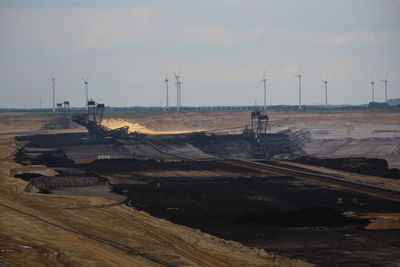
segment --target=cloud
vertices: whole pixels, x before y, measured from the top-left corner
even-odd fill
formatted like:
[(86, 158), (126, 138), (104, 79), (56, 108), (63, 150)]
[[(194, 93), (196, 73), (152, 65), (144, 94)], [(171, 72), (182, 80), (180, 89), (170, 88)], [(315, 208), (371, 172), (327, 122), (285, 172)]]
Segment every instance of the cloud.
[(234, 30), (228, 27), (214, 26), (216, 27), (187, 27), (183, 28), (182, 32), (184, 37), (189, 40), (202, 44), (209, 45), (218, 45), (231, 44), (235, 42), (235, 34)]
[(328, 46), (342, 46), (356, 44), (371, 44), (383, 42), (394, 41), (400, 41), (400, 32), (390, 31), (375, 32), (371, 31), (370, 32), (364, 31), (360, 32), (347, 32), (339, 34), (335, 34), (324, 37), (316, 41), (318, 44)]
[[(76, 44), (82, 48), (92, 48), (98, 46), (108, 46), (121, 44), (124, 45), (134, 44), (145, 40), (151, 37), (153, 30), (153, 13), (152, 9), (145, 7), (140, 8), (129, 8), (108, 10), (100, 9), (89, 10), (89, 15), (91, 19), (84, 30), (81, 41)], [(87, 12), (83, 11), (75, 15), (79, 24), (84, 24), (87, 19)]]
[(285, 39), (289, 37), (290, 31), (285, 29), (263, 28), (255, 28), (235, 29), (230, 27), (220, 26), (194, 27), (187, 26), (180, 30), (183, 35), (184, 39), (197, 43), (205, 45), (225, 45), (242, 44), (256, 42), (260, 41), (265, 42), (276, 40)]
[(337, 33), (324, 32), (317, 30), (313, 31), (307, 30), (298, 30), (283, 28), (274, 28), (270, 27), (260, 28), (234, 28), (219, 26), (208, 26), (206, 27), (186, 27), (179, 32), (183, 33), (183, 38), (195, 43), (205, 45), (227, 45), (248, 44), (260, 42), (263, 43), (288, 44), (292, 42), (299, 42), (307, 45), (336, 46), (345, 46), (357, 44), (374, 44), (390, 42), (400, 42), (400, 32), (395, 30), (389, 31), (344, 31)]
[[(6, 19), (0, 29), (2, 33), (1, 39), (8, 42), (30, 43), (47, 49), (56, 50), (63, 50), (67, 49), (78, 50), (83, 50), (95, 48), (106, 48), (112, 46), (135, 44), (146, 40), (152, 36), (154, 29), (153, 23), (154, 19), (153, 9), (148, 7), (131, 7), (127, 8), (69, 8), (65, 9), (51, 8), (30, 9), (20, 8), (7, 11), (13, 13), (13, 17)], [(3, 9), (2, 13), (6, 14), (7, 10)]]

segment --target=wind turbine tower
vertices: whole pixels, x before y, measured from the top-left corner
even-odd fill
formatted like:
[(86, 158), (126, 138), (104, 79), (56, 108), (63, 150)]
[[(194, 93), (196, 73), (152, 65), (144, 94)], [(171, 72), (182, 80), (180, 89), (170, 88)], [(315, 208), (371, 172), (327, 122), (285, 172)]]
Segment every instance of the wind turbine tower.
[(371, 83), (370, 81), (371, 85), (372, 93), (372, 103), (375, 102), (374, 95), (375, 87), (374, 89), (375, 83), (375, 81), (371, 79)]
[(262, 80), (259, 82), (263, 82), (264, 86), (264, 110), (266, 110), (266, 98), (267, 100), (266, 93), (266, 83), (268, 79), (266, 78), (266, 74), (264, 70), (264, 76)]
[(329, 105), (328, 104), (328, 88), (327, 84), (328, 84), (327, 78), (326, 76), (325, 80), (321, 81), (325, 84), (325, 106)]
[(182, 100), (181, 102), (182, 97), (181, 99), (182, 93), (181, 95), (182, 89), (181, 91), (182, 86), (180, 85), (182, 85), (182, 81), (180, 79), (179, 82), (179, 105), (181, 108), (182, 104)]
[(301, 102), (301, 78), (302, 76), (301, 71), (301, 67), (299, 70), (299, 74), (295, 76), (294, 77), (298, 78), (299, 82), (299, 109), (301, 109), (301, 105), (302, 107)]
[(179, 111), (180, 101), (180, 76), (175, 73), (175, 70), (174, 72), (175, 80), (176, 84), (177, 98), (177, 102), (176, 107), (177, 111)]
[(53, 98), (53, 112), (54, 112), (56, 111), (55, 106), (55, 76), (53, 71), (52, 76), (52, 82)]
[(381, 83), (382, 81), (385, 85), (385, 103), (387, 103), (387, 83), (389, 82), (387, 78), (388, 74), (387, 72), (384, 80), (380, 80)]
[(83, 77), (82, 79), (84, 83), (85, 88), (86, 102), (86, 107), (88, 110), (88, 78), (84, 79)]
[(166, 107), (168, 110), (169, 104), (169, 94), (168, 83), (169, 81), (167, 75), (166, 73), (165, 80), (164, 79), (166, 86)]

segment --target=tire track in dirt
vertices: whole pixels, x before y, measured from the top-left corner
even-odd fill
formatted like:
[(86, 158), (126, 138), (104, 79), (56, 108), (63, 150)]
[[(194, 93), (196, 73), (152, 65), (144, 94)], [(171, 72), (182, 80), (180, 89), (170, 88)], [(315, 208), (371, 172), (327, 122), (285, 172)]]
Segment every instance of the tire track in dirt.
[(231, 266), (231, 264), (215, 257), (194, 247), (193, 245), (182, 239), (171, 235), (166, 233), (157, 227), (148, 223), (141, 219), (136, 216), (125, 213), (125, 212), (114, 209), (113, 212), (117, 214), (124, 220), (128, 222), (131, 226), (135, 227), (148, 235), (158, 241), (165, 246), (167, 246), (178, 254), (188, 259), (197, 264), (205, 266)]
[(108, 245), (115, 248), (126, 252), (131, 254), (140, 256), (155, 263), (170, 267), (176, 267), (177, 265), (170, 263), (150, 255), (130, 246), (117, 242), (107, 239), (96, 236), (89, 233), (80, 231), (75, 229), (66, 227), (62, 225), (49, 221), (41, 217), (35, 215), (16, 208), (10, 206), (2, 203), (0, 205), (4, 207), (14, 211), (36, 219), (45, 223), (66, 231), (80, 235), (88, 238)]

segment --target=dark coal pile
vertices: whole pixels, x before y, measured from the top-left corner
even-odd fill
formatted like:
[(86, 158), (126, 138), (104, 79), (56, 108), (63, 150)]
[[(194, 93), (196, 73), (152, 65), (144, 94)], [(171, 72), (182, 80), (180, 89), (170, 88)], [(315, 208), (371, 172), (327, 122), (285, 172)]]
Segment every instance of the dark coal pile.
[[(277, 133), (275, 134), (265, 134), (259, 137), (262, 141), (262, 145), (268, 153), (269, 157), (284, 156), (288, 158), (291, 158), (302, 155), (306, 155), (305, 154), (300, 145), (302, 141), (298, 141), (293, 138), (287, 133)], [(264, 157), (256, 157), (259, 158), (266, 158)]]
[(304, 152), (296, 142), (291, 140), (290, 136), (286, 133), (266, 134), (261, 134), (260, 139), (261, 143), (257, 143), (254, 139), (248, 136), (239, 134), (235, 135), (209, 135), (202, 134), (191, 135), (193, 136), (187, 142), (208, 154), (215, 155), (224, 158), (270, 158), (279, 155), (292, 156), (305, 154)]
[(251, 135), (237, 134), (207, 134), (203, 132), (198, 133), (169, 135), (165, 135), (149, 136), (150, 140), (156, 145), (161, 148), (171, 146), (183, 146), (189, 144), (194, 147), (207, 154), (219, 158), (270, 158), (277, 155), (283, 155), (291, 157), (305, 154), (304, 152), (296, 141), (291, 139), (290, 135), (287, 133), (264, 133), (260, 135), (259, 142)]
[(58, 172), (60, 176), (97, 176), (95, 173), (87, 171), (83, 169), (73, 168), (55, 167), (52, 168), (52, 169)]
[(88, 138), (87, 133), (60, 133), (58, 134), (40, 134), (29, 136), (22, 136), (16, 137), (16, 140), (21, 141), (28, 141), (27, 147), (47, 148), (62, 147), (62, 146), (83, 145), (91, 143)]
[[(322, 266), (378, 266), (390, 262), (395, 257), (398, 242), (391, 241), (400, 238), (400, 230), (371, 232), (363, 229), (370, 221), (341, 215), (346, 211), (357, 212), (400, 212), (400, 207), (397, 201), (387, 200), (359, 193), (303, 184), (292, 177), (285, 176), (262, 178), (230, 178), (218, 177), (199, 179), (177, 177), (140, 179), (135, 176), (131, 179), (140, 180), (141, 184), (113, 184), (114, 191), (127, 196), (129, 204), (154, 216), (167, 219), (173, 222), (191, 227), (225, 239), (237, 241), (252, 247), (264, 248), (287, 256), (304, 258)], [(384, 257), (374, 256), (376, 253), (383, 253)], [(342, 199), (341, 203), (336, 202), (338, 197)]]
[(297, 162), (311, 165), (318, 166), (346, 171), (359, 173), (364, 174), (390, 178), (396, 179), (400, 179), (400, 170), (395, 168), (389, 169), (387, 161), (383, 159), (371, 158), (342, 158), (324, 159), (312, 157), (302, 157), (295, 160)]
[(254, 223), (262, 226), (285, 227), (311, 227), (322, 226), (327, 227), (342, 226), (360, 224), (365, 226), (370, 222), (367, 220), (347, 217), (340, 214), (331, 207), (312, 207), (296, 210), (289, 210), (283, 213), (269, 212), (271, 213), (247, 213), (239, 217), (234, 223)]
[[(204, 178), (164, 178), (160, 179), (154, 178), (141, 179), (135, 175), (135, 179), (147, 183), (133, 184), (113, 184), (114, 191), (127, 196), (134, 205), (158, 217), (167, 218), (172, 221), (219, 235), (232, 226), (239, 225), (244, 228), (256, 224), (264, 226), (275, 226), (279, 225), (300, 227), (305, 226), (329, 226), (359, 225), (359, 221), (346, 218), (341, 215), (344, 211), (365, 212), (374, 212), (387, 211), (400, 212), (400, 207), (396, 201), (385, 200), (354, 192), (349, 192), (302, 184), (297, 180), (290, 177), (246, 178), (239, 178), (231, 179), (222, 177)], [(337, 204), (337, 197), (343, 198), (343, 203)], [(354, 203), (353, 199), (357, 199), (357, 203)]]
[[(204, 134), (198, 134), (193, 136), (187, 141), (192, 145), (198, 148), (204, 152), (213, 155), (217, 155), (222, 158), (233, 157), (238, 154), (246, 157), (250, 156), (252, 149), (252, 145), (248, 138), (242, 135), (212, 135), (208, 136)], [(244, 153), (246, 155), (241, 155)]]
[(75, 166), (91, 171), (106, 173), (116, 173), (134, 171), (144, 171), (148, 170), (167, 171), (201, 171), (205, 170), (210, 171), (227, 171), (243, 173), (259, 173), (258, 171), (227, 164), (222, 161), (191, 161), (169, 162), (158, 162), (154, 160), (121, 159), (111, 159), (107, 160), (96, 160), (88, 164), (78, 164)]
[(15, 160), (19, 163), (25, 165), (45, 165), (49, 167), (62, 167), (73, 166), (74, 162), (68, 158), (62, 150), (46, 151), (40, 153), (34, 152), (24, 151), (23, 149), (18, 151), (15, 155)]
[(19, 174), (15, 174), (14, 177), (20, 178), (26, 181), (30, 181), (35, 178), (43, 176), (41, 174), (33, 173), (21, 173)]

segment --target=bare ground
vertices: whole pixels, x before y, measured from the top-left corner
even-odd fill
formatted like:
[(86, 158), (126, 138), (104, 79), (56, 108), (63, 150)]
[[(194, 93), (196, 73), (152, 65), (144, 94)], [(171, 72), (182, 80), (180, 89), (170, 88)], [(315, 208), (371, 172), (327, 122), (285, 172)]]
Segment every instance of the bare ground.
[[(8, 114), (0, 116), (0, 194), (1, 211), (0, 224), (0, 262), (18, 266), (127, 266), (156, 265), (142, 257), (124, 252), (108, 245), (49, 224), (49, 222), (67, 228), (87, 232), (102, 238), (120, 242), (170, 262), (181, 265), (258, 265), (309, 266), (306, 262), (284, 258), (264, 251), (252, 249), (202, 233), (196, 230), (151, 217), (146, 213), (134, 210), (97, 197), (60, 196), (29, 193), (23, 192), (27, 182), (10, 177), (10, 171), (21, 166), (13, 162), (12, 155), (19, 144), (12, 140), (13, 133), (38, 131), (51, 116), (22, 116), (18, 114)], [(321, 112), (309, 111), (269, 111), (272, 133), (289, 128), (309, 130), (312, 134), (312, 141), (307, 149), (311, 154), (328, 157), (335, 156), (374, 156), (387, 159), (392, 167), (400, 167), (400, 139), (399, 110), (334, 110)], [(112, 114), (113, 118), (122, 119), (132, 123), (137, 123), (153, 132), (197, 131), (242, 126), (249, 123), (249, 111), (219, 111), (217, 112), (201, 112), (163, 113), (140, 117), (127, 115)], [(397, 225), (398, 214), (388, 215), (375, 214), (364, 214), (365, 218), (372, 218), (384, 225)], [(343, 146), (342, 139), (349, 139), (350, 146)], [(11, 207), (26, 212), (25, 214), (7, 207)], [(387, 143), (382, 150), (382, 142)], [(381, 227), (378, 222), (374, 227)]]
[(121, 243), (170, 263), (185, 266), (195, 266), (199, 265), (212, 266), (246, 265), (261, 266), (277, 265), (310, 266), (307, 262), (282, 257), (260, 250), (251, 249), (237, 243), (223, 240), (187, 227), (177, 225), (161, 219), (154, 218), (147, 214), (102, 198), (94, 197), (88, 197), (47, 195), (23, 192), (27, 183), (19, 179), (9, 177), (10, 169), (22, 167), (12, 161), (13, 154), (17, 146), (11, 138), (1, 138), (0, 143), (0, 248), (0, 262), (7, 263), (13, 266), (139, 266), (159, 265), (133, 253), (128, 253), (109, 245), (76, 233), (76, 231), (87, 233), (102, 240), (109, 240)]

